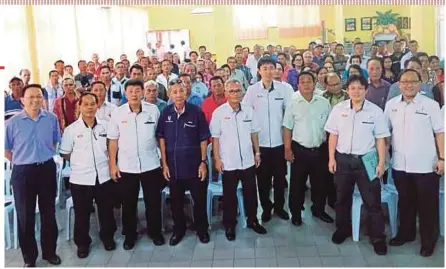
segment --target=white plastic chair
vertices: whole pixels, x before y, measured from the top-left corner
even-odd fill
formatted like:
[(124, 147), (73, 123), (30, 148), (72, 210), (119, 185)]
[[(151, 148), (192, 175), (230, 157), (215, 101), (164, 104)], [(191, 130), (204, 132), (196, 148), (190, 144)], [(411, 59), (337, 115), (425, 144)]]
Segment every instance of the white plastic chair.
[[(391, 174), (392, 169), (390, 168), (388, 171), (388, 175), (387, 184), (383, 184), (381, 181), (381, 202), (386, 203), (388, 207), (390, 227), (392, 239), (396, 236), (397, 232), (397, 222), (398, 200), (398, 193), (393, 182), (392, 172)], [(355, 190), (353, 195), (352, 212), (352, 233), (353, 241), (357, 242), (359, 239), (360, 228), (361, 208), (363, 201), (361, 195), (356, 185), (355, 186)]]
[(439, 207), (440, 213), (439, 211), (440, 223), (440, 232), (441, 236), (444, 236), (444, 177), (443, 175), (440, 179), (440, 183), (439, 198)]

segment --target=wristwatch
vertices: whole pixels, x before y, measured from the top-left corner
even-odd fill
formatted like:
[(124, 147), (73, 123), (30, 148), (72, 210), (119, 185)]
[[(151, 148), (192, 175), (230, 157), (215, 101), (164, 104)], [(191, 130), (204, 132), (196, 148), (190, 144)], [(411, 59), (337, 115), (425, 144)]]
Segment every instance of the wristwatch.
[(441, 161), (444, 161), (444, 158), (442, 157), (437, 158)]
[(205, 159), (206, 160), (201, 160), (201, 163), (203, 163), (207, 165), (207, 160)]

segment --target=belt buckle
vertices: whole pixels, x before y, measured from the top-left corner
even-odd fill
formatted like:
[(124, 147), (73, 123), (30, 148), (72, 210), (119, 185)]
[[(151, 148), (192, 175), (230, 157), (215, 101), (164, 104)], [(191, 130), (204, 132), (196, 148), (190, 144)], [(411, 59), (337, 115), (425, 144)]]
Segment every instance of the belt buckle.
[(45, 161), (41, 162), (38, 162), (34, 163), (38, 166), (41, 165), (45, 163)]

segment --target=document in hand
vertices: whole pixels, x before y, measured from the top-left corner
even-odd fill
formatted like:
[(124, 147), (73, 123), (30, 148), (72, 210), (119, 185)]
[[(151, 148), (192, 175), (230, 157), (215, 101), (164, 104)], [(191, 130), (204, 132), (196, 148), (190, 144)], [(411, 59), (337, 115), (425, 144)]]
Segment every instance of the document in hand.
[[(378, 154), (376, 150), (376, 148), (368, 153), (362, 156), (362, 161), (364, 165), (368, 176), (370, 181), (373, 181), (376, 177), (376, 168), (378, 164)], [(388, 166), (388, 162), (386, 161), (385, 168), (387, 171)]]

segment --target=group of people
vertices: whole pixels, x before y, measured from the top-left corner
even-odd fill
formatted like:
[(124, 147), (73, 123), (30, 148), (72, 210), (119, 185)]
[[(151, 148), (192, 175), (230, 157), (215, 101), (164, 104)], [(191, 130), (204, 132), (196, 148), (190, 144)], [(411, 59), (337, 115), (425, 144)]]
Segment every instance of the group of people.
[[(113, 209), (117, 202), (122, 206), (122, 231), (125, 236), (123, 248), (129, 250), (135, 246), (137, 237), (137, 207), (139, 190), (142, 186), (148, 235), (156, 246), (165, 244), (161, 223), (161, 192), (168, 185), (174, 230), (168, 244), (177, 245), (185, 235), (186, 223), (183, 209), (185, 191), (189, 189), (193, 199), (193, 218), (198, 239), (205, 244), (210, 241), (207, 211), (208, 161), (222, 175), (223, 197), (223, 223), (227, 240), (236, 240), (237, 186), (241, 182), (248, 227), (260, 235), (268, 232), (263, 225), (274, 215), (297, 226), (301, 226), (307, 179), (311, 184), (311, 210), (314, 217), (337, 226), (331, 240), (338, 245), (351, 235), (351, 216), (352, 196), (356, 184), (367, 209), (370, 241), (377, 255), (387, 254), (387, 245), (400, 246), (415, 239), (417, 212), (419, 217), (422, 256), (432, 256), (438, 236), (439, 204), (439, 184), (444, 165), (443, 85), (444, 80), (438, 59), (418, 52), (416, 41), (409, 41), (409, 51), (405, 52), (400, 40), (393, 42), (394, 52), (390, 55), (378, 48), (371, 57), (364, 55), (363, 44), (357, 40), (353, 56), (344, 55), (343, 44), (317, 44), (313, 41), (301, 55), (292, 45), (285, 53), (280, 46), (269, 46), (262, 55), (260, 45), (254, 46), (254, 53), (239, 45), (234, 47), (234, 54), (219, 69), (204, 45), (183, 58), (168, 51), (161, 60), (155, 53), (146, 58), (142, 49), (136, 51), (137, 62), (132, 65), (124, 54), (116, 64), (110, 58), (101, 65), (96, 53), (88, 64), (84, 59), (78, 62), (79, 74), (73, 77), (73, 68), (60, 60), (55, 62), (55, 69), (49, 72), (49, 83), (45, 87), (30, 83), (31, 73), (26, 68), (10, 81), (10, 93), (5, 99), (5, 111), (16, 113), (5, 122), (5, 157), (14, 164), (11, 179), (18, 222), (19, 241), (26, 267), (34, 267), (38, 254), (34, 231), (36, 197), (41, 211), (41, 239), (43, 258), (56, 265), (62, 263), (56, 253), (57, 225), (55, 220), (56, 168), (52, 157), (58, 153), (71, 164), (70, 187), (75, 210), (74, 237), (78, 258), (86, 258), (90, 251), (89, 220), (93, 199), (97, 205), (100, 227), (100, 238), (106, 250), (114, 250), (116, 226)], [(381, 205), (381, 189), (390, 155), (392, 174), (399, 196), (399, 234), (387, 243), (384, 233), (384, 217)], [(370, 177), (362, 158), (373, 153), (378, 163)], [(325, 210), (326, 204), (336, 210), (335, 221)], [(289, 214), (285, 208), (285, 190), (289, 186)], [(391, 59), (393, 81), (389, 82), (387, 59)], [(287, 162), (291, 163), (290, 184), (286, 182)], [(212, 142), (212, 160), (207, 160), (207, 146)], [(262, 209), (261, 224), (257, 218), (258, 198)], [(274, 188), (273, 202), (269, 195)]]

